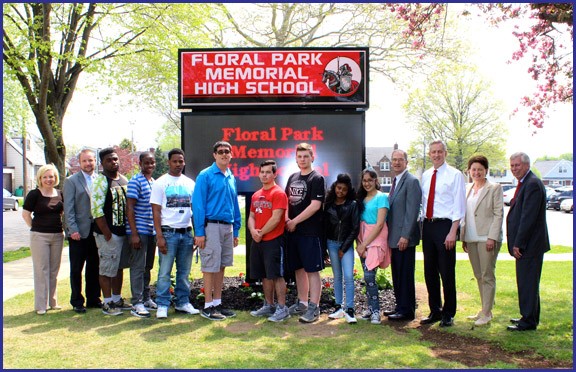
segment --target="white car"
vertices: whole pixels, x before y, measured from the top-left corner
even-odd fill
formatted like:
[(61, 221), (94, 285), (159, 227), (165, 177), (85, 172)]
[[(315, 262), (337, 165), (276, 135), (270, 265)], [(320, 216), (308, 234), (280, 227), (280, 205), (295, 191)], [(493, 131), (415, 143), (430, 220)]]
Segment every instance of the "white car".
[(505, 205), (509, 206), (512, 199), (516, 190), (515, 186), (514, 188), (510, 188), (507, 190), (503, 192), (503, 201)]
[(572, 198), (568, 198), (568, 199), (563, 200), (560, 205), (560, 210), (565, 211), (563, 212), (567, 213), (573, 212), (573, 200)]

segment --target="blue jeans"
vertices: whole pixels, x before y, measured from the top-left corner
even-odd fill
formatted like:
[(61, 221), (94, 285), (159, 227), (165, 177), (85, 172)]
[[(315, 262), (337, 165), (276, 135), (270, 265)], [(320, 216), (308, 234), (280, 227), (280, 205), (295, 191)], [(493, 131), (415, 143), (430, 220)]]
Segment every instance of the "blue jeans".
[(171, 298), (170, 291), (169, 291), (171, 283), (170, 277), (175, 260), (176, 263), (176, 285), (175, 289), (176, 301), (176, 306), (182, 306), (189, 302), (190, 291), (189, 280), (189, 275), (191, 270), (193, 241), (192, 232), (181, 233), (165, 232), (163, 235), (166, 242), (167, 250), (166, 254), (159, 253), (159, 267), (156, 296), (156, 301), (159, 306), (164, 306), (169, 307)]
[(379, 299), (379, 295), (378, 286), (376, 282), (376, 275), (378, 268), (378, 266), (372, 270), (368, 270), (365, 263), (365, 258), (361, 258), (361, 263), (363, 268), (364, 274), (364, 278), (366, 285), (366, 291), (368, 302), (370, 312), (379, 312), (380, 308)]
[(327, 245), (333, 272), (334, 278), (334, 291), (336, 304), (342, 305), (343, 301), (343, 278), (346, 292), (346, 308), (354, 308), (354, 278), (353, 274), (354, 266), (354, 251), (353, 247), (350, 247), (343, 256), (341, 260), (338, 254), (341, 243), (333, 240), (327, 240)]

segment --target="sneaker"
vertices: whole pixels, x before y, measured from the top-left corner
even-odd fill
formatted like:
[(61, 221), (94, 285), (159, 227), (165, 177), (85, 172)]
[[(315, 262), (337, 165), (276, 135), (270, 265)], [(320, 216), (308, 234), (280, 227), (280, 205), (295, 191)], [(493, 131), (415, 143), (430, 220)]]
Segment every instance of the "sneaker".
[(345, 313), (343, 309), (341, 308), (339, 308), (336, 310), (328, 316), (328, 318), (333, 319), (340, 319), (344, 317), (345, 315)]
[(144, 302), (144, 306), (149, 310), (156, 310), (158, 307), (156, 303), (151, 299), (148, 299), (148, 300)]
[(371, 324), (381, 324), (381, 319), (380, 312), (378, 311), (376, 311), (372, 313), (370, 319)]
[(136, 317), (142, 318), (146, 318), (150, 317), (150, 313), (146, 309), (142, 303), (138, 303), (132, 307), (131, 314), (132, 315)]
[(250, 312), (250, 316), (251, 315), (255, 317), (265, 317), (263, 316), (269, 317), (275, 314), (276, 309), (275, 307), (271, 305), (266, 303), (260, 309), (253, 311)]
[(289, 310), (287, 306), (283, 306), (281, 307), (279, 306), (281, 305), (277, 306), (275, 311), (273, 315), (267, 318), (269, 319), (266, 320), (273, 322), (281, 322), (289, 318), (290, 318)]
[(175, 306), (176, 313), (177, 312), (178, 312), (190, 314), (193, 315), (198, 314), (201, 312), (197, 309), (195, 309), (191, 303), (186, 303), (185, 305), (179, 306)]
[(303, 315), (307, 310), (308, 306), (299, 302), (298, 302), (290, 306), (288, 310), (290, 315)]
[(467, 319), (472, 320), (478, 320), (481, 316), (481, 312), (479, 312), (475, 315), (473, 315), (467, 316)]
[(210, 307), (203, 309), (200, 314), (203, 317), (210, 320), (220, 321), (226, 319), (226, 316), (222, 315), (214, 306), (210, 306)]
[(361, 319), (364, 320), (371, 320), (372, 313), (368, 308), (366, 311), (365, 309), (361, 315)]
[(347, 323), (352, 324), (357, 323), (357, 319), (355, 317), (355, 313), (353, 308), (348, 308), (344, 313)]
[(299, 321), (306, 323), (311, 323), (319, 319), (320, 311), (319, 306), (313, 303), (309, 303), (309, 305), (304, 315), (302, 315), (299, 319)]
[(474, 322), (475, 326), (482, 326), (487, 324), (491, 321), (492, 317), (490, 316), (481, 316)]
[(115, 303), (112, 301), (113, 302), (103, 304), (102, 308), (102, 312), (107, 315), (117, 316), (118, 315), (122, 315), (122, 311), (120, 308), (116, 307)]
[(223, 308), (222, 304), (218, 304), (220, 305), (215, 306), (215, 308), (219, 313), (227, 318), (235, 317), (236, 315), (236, 313), (229, 309)]
[(168, 307), (166, 306), (158, 306), (157, 309), (156, 318), (159, 319), (165, 319), (169, 316), (167, 314), (168, 312)]
[(121, 310), (132, 310), (132, 305), (126, 302), (124, 298), (121, 298), (119, 301), (113, 302), (116, 308), (120, 309)]

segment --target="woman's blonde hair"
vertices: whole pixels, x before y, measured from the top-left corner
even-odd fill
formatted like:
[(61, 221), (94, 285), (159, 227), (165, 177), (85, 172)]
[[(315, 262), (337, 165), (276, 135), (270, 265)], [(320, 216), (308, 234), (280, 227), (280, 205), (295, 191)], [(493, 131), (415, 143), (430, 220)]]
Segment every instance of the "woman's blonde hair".
[(36, 176), (36, 183), (39, 188), (41, 185), (41, 179), (44, 174), (48, 171), (53, 171), (55, 178), (55, 182), (54, 186), (57, 186), (59, 183), (59, 173), (57, 169), (54, 165), (55, 164), (46, 164), (39, 168), (39, 169)]

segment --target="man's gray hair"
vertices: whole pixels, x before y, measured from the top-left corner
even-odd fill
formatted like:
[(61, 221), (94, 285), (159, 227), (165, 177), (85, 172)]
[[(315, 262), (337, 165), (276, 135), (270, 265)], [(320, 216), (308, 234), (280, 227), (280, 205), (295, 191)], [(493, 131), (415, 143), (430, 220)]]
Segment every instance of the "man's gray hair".
[(429, 147), (436, 144), (441, 144), (445, 152), (446, 150), (447, 152), (447, 147), (446, 143), (443, 140), (439, 139), (435, 139), (437, 140), (433, 140), (429, 145)]
[(398, 149), (394, 149), (396, 150), (393, 150), (391, 155), (393, 156), (395, 152), (398, 152), (402, 154), (404, 158), (404, 160), (408, 161), (408, 157), (406, 152), (404, 150)]
[(525, 164), (530, 164), (530, 159), (528, 155), (526, 153), (522, 152), (516, 152), (510, 156), (510, 160), (516, 159), (517, 158), (521, 158), (521, 162)]

